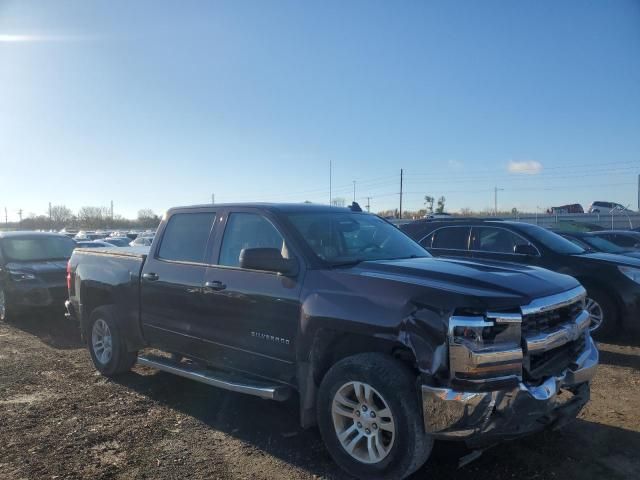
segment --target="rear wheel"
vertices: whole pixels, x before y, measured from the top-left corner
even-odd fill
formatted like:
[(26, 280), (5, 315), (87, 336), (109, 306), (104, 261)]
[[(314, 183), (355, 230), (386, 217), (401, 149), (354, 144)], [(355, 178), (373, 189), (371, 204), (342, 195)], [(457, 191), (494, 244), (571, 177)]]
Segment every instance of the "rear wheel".
[(383, 354), (369, 353), (349, 357), (335, 364), (326, 375), (321, 384), (318, 395), (318, 423), (322, 437), (329, 452), (339, 466), (355, 477), (368, 479), (405, 478), (424, 464), (432, 449), (432, 438), (425, 434), (419, 399), (415, 384), (415, 377), (403, 364)]
[(88, 346), (92, 360), (97, 370), (105, 376), (114, 376), (129, 371), (135, 363), (137, 358), (137, 352), (128, 352), (126, 346), (115, 319), (115, 308), (108, 306), (96, 308), (91, 314), (89, 328), (87, 338)]
[(615, 304), (610, 294), (596, 287), (587, 288), (587, 297), (585, 303), (585, 307), (591, 316), (590, 333), (596, 338), (606, 338), (611, 336), (616, 330), (618, 324), (617, 311)]

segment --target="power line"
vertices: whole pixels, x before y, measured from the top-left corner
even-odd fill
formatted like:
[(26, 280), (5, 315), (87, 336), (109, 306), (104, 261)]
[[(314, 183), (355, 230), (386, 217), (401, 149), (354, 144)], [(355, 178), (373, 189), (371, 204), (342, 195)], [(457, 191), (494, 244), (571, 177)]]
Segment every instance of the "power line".
[(558, 173), (522, 174), (492, 174), (488, 173), (484, 175), (461, 176), (453, 173), (446, 176), (430, 176), (430, 178), (424, 180), (420, 179), (415, 179), (414, 174), (404, 174), (410, 178), (409, 183), (419, 184), (436, 183), (444, 181), (451, 183), (474, 182), (485, 179), (494, 179), (499, 178), (508, 181), (527, 181), (557, 179), (578, 178), (582, 178), (609, 175), (624, 175), (638, 170), (638, 166), (626, 167), (615, 170), (609, 168), (605, 169), (590, 169), (589, 171), (573, 173), (564, 172)]
[[(621, 161), (601, 162), (589, 163), (569, 164), (546, 167), (543, 168), (541, 173), (551, 170), (572, 169), (583, 169), (594, 166), (597, 167), (601, 167), (615, 165), (630, 165), (637, 169), (638, 161), (636, 160), (629, 160), (627, 161)], [(468, 170), (466, 169), (462, 170), (465, 174), (484, 173), (484, 174), (492, 172), (505, 172), (505, 169), (503, 165), (502, 167), (493, 169), (488, 168), (479, 170)], [(413, 172), (410, 170), (405, 172), (405, 174), (414, 175), (433, 176), (433, 172)], [(512, 173), (512, 175), (519, 175), (516, 173)], [(452, 175), (456, 172), (452, 170)]]
[[(601, 184), (578, 184), (572, 187), (575, 189), (590, 189), (602, 187), (629, 186), (636, 186), (636, 182), (620, 182), (622, 183)], [(526, 187), (514, 189), (506, 188), (500, 189), (506, 192), (518, 192), (523, 190), (532, 191), (542, 191), (560, 189), (567, 189), (566, 185), (560, 185), (562, 186), (539, 187)], [(482, 189), (473, 189), (451, 190), (441, 190), (440, 193), (446, 195), (457, 193), (474, 193), (493, 192), (494, 188), (486, 188)], [(372, 196), (370, 197), (373, 199), (388, 196), (392, 196), (397, 195), (397, 192), (386, 192)], [(424, 191), (404, 191), (402, 195), (424, 195)]]

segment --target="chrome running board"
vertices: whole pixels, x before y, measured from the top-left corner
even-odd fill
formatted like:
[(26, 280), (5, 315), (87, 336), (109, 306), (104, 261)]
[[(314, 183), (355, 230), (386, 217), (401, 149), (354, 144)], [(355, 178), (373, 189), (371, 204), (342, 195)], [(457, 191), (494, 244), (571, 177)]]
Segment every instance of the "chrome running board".
[(187, 363), (177, 362), (169, 358), (152, 355), (138, 356), (137, 363), (212, 386), (232, 391), (251, 395), (266, 399), (280, 401), (284, 401), (290, 396), (291, 390), (288, 386), (276, 384), (271, 384), (258, 380), (251, 379), (237, 375), (205, 368)]

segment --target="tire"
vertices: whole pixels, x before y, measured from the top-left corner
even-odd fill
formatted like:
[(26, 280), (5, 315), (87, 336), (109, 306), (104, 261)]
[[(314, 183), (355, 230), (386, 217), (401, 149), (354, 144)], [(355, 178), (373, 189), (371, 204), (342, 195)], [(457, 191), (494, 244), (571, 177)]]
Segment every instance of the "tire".
[(125, 373), (131, 370), (137, 359), (137, 352), (127, 352), (123, 337), (116, 321), (116, 309), (112, 306), (105, 306), (94, 309), (91, 314), (86, 337), (89, 351), (95, 367), (102, 375), (110, 377)]
[(594, 325), (593, 320), (590, 327), (591, 335), (597, 339), (604, 339), (609, 338), (615, 334), (619, 326), (617, 309), (611, 294), (597, 287), (587, 287), (586, 309), (592, 314), (594, 319), (598, 313), (602, 316), (599, 325)]
[(4, 289), (0, 286), (0, 322), (8, 322), (12, 317), (12, 313), (10, 308), (8, 302)]
[[(326, 374), (319, 388), (317, 402), (317, 415), (320, 432), (327, 449), (336, 463), (349, 474), (362, 479), (402, 479), (414, 472), (425, 463), (433, 447), (433, 439), (425, 433), (415, 375), (401, 363), (389, 356), (377, 353), (366, 353), (352, 356), (338, 362)], [(342, 442), (338, 436), (339, 432), (343, 434)]]

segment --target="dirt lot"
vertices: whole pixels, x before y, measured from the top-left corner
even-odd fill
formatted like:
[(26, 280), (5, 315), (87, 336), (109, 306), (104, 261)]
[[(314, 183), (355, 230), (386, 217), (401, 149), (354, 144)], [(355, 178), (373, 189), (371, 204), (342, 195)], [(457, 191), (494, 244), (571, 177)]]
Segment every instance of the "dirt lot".
[[(186, 478), (343, 478), (324, 450), (317, 430), (302, 431), (298, 426), (294, 403), (281, 404), (227, 392), (141, 367), (115, 382), (101, 377), (95, 371), (73, 325), (56, 315), (43, 313), (0, 325), (0, 479), (71, 478), (144, 478), (163, 479)], [(430, 462), (414, 477), (437, 479), (596, 479), (639, 479), (640, 471), (640, 346), (601, 344), (601, 367), (593, 385), (592, 400), (578, 420), (561, 431), (544, 433), (487, 450), (481, 458), (459, 470), (456, 462), (461, 449), (438, 445)]]

